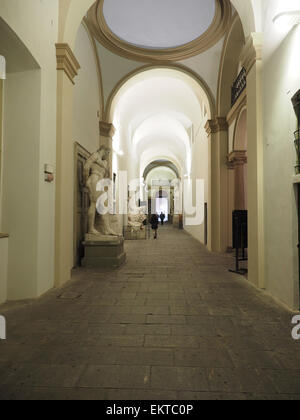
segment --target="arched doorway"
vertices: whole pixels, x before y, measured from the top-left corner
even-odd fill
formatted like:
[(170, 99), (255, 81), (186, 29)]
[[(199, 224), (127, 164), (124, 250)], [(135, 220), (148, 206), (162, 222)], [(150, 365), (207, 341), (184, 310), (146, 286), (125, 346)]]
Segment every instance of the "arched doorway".
[[(186, 191), (186, 195), (194, 198), (190, 201), (196, 203), (195, 195), (196, 191), (195, 185), (197, 179), (203, 180), (205, 187), (205, 200), (210, 210), (209, 191), (211, 186), (209, 168), (209, 144), (205, 130), (205, 124), (214, 112), (213, 100), (208, 88), (200, 79), (186, 69), (179, 66), (151, 66), (144, 67), (124, 78), (114, 90), (109, 99), (106, 112), (107, 121), (113, 124), (118, 145), (123, 153), (118, 156), (118, 167), (128, 172), (128, 180), (142, 178), (148, 165), (154, 162), (172, 162), (175, 166)], [(191, 218), (184, 218), (186, 229), (202, 243), (206, 243), (205, 236), (205, 227), (203, 223), (192, 225), (188, 224)], [(205, 203), (202, 203), (201, 213), (205, 213), (204, 207)], [(187, 214), (194, 215), (193, 211)]]
[[(179, 171), (175, 164), (167, 160), (159, 160), (150, 163), (145, 169), (143, 175), (145, 190), (145, 196), (148, 200), (148, 212), (152, 214), (163, 212), (166, 216), (166, 220), (172, 225), (175, 217), (181, 216), (177, 213), (175, 214), (176, 207), (174, 189), (175, 191), (175, 182), (180, 180)], [(157, 199), (161, 199), (162, 203), (157, 203)], [(153, 193), (154, 189), (154, 200), (152, 199)]]

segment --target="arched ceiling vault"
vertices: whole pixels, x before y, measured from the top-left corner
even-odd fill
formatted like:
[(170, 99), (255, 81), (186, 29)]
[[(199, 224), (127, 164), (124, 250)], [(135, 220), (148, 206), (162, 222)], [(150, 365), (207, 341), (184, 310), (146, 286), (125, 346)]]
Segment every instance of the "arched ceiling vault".
[(180, 178), (180, 174), (178, 169), (175, 164), (170, 161), (166, 160), (157, 160), (152, 162), (145, 168), (145, 169), (143, 173), (143, 178), (146, 179), (149, 173), (152, 171), (156, 168), (164, 167), (170, 169), (174, 174), (177, 178)]
[(200, 126), (206, 122), (204, 114), (208, 119), (210, 114), (209, 100), (202, 87), (191, 78), (177, 70), (165, 68), (159, 68), (145, 71), (134, 76), (125, 83), (116, 94), (112, 105), (113, 113), (113, 123), (116, 129), (122, 132), (122, 140), (127, 145), (120, 146), (130, 152), (132, 158), (139, 162), (140, 168), (154, 158), (172, 157), (186, 173), (190, 174), (191, 164), (191, 145), (193, 138), (193, 131), (197, 132)]

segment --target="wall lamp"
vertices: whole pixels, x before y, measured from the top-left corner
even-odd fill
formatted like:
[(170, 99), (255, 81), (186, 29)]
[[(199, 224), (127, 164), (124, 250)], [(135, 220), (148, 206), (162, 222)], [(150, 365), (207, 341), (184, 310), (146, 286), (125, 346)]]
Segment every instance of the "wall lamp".
[(279, 30), (285, 32), (300, 24), (300, 10), (296, 10), (298, 11), (289, 11), (283, 12), (279, 14), (274, 17), (273, 22)]

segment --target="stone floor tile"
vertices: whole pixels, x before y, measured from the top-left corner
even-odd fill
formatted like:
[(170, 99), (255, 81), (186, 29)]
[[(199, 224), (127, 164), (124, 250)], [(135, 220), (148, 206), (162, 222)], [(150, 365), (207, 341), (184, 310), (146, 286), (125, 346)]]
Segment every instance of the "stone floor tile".
[(154, 347), (177, 348), (199, 348), (199, 343), (196, 337), (192, 336), (179, 336), (171, 335), (167, 336), (159, 335), (149, 335), (145, 337), (145, 347)]
[(184, 391), (206, 391), (208, 388), (208, 382), (205, 369), (198, 368), (172, 367), (152, 367), (151, 372), (151, 388), (157, 388), (171, 390)]
[(134, 388), (139, 389), (149, 388), (150, 382), (150, 367), (144, 366), (137, 366), (115, 365), (113, 366), (89, 366), (85, 369), (78, 382), (76, 387), (99, 388), (126, 388), (130, 389)]
[(291, 321), (293, 314), (278, 305), (262, 292), (250, 286), (244, 278), (229, 272), (234, 262), (231, 255), (211, 254), (199, 243), (185, 232), (167, 226), (160, 229), (158, 241), (126, 241), (127, 264), (114, 271), (79, 268), (74, 271), (73, 280), (60, 289), (54, 289), (40, 299), (23, 302), (11, 302), (0, 307), (0, 313), (6, 316), (8, 339), (0, 342), (0, 399), (51, 400), (131, 399), (136, 400), (231, 400), (300, 400), (300, 342), (291, 339)]
[(117, 364), (124, 365), (130, 365), (153, 366), (174, 366), (174, 358), (173, 351), (169, 349), (155, 348), (143, 348), (139, 349), (135, 348), (123, 348), (119, 350), (117, 360)]
[(148, 316), (147, 317), (147, 324), (155, 324), (178, 325), (182, 325), (186, 324), (186, 320), (185, 316), (178, 316), (174, 315), (164, 316), (154, 315), (150, 315)]
[(217, 368), (233, 368), (234, 365), (230, 357), (228, 352), (223, 348), (215, 346), (215, 348), (211, 348), (203, 350), (199, 349), (195, 350), (185, 349), (176, 349), (174, 353), (175, 360), (174, 361), (175, 366), (183, 366), (192, 367), (196, 366), (204, 368), (214, 367)]

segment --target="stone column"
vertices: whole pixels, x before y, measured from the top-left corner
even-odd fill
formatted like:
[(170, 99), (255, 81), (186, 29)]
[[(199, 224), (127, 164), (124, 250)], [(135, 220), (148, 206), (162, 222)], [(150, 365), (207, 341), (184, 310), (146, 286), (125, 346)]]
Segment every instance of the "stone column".
[(209, 198), (208, 202), (209, 206), (208, 211), (208, 248), (213, 251), (220, 252), (225, 252), (227, 249), (228, 238), (227, 225), (227, 204), (228, 196), (227, 192), (228, 186), (227, 160), (228, 150), (228, 124), (225, 118), (218, 118), (213, 120), (209, 120), (206, 125), (206, 129), (209, 140), (209, 183)]
[(56, 44), (57, 68), (57, 136), (56, 161), (56, 193), (55, 216), (55, 285), (59, 286), (70, 280), (71, 271), (73, 264), (73, 236), (74, 226), (73, 222), (74, 206), (74, 141), (72, 137), (73, 104), (74, 80), (80, 66), (68, 44)]
[(245, 164), (247, 164), (247, 156), (246, 151), (233, 151), (228, 158), (234, 170), (234, 203), (235, 207), (234, 210), (246, 210), (246, 205), (245, 174)]
[(234, 164), (228, 159), (227, 165), (228, 171), (228, 209), (227, 222), (228, 238), (227, 249), (229, 252), (232, 251), (233, 247), (232, 226), (232, 216), (233, 212), (235, 209), (235, 181)]
[(112, 173), (112, 169), (113, 149), (112, 145), (113, 143), (113, 138), (115, 131), (113, 124), (105, 122), (106, 121), (100, 121), (99, 125), (100, 129), (100, 146), (104, 145), (110, 149), (111, 150), (110, 161), (110, 178), (112, 179), (113, 174)]
[(241, 61), (247, 72), (247, 109), (248, 165), (247, 185), (248, 195), (248, 222), (249, 226), (248, 237), (248, 254), (249, 260), (248, 267), (249, 271), (248, 276), (249, 280), (262, 289), (265, 287), (265, 248), (264, 225), (264, 200), (263, 187), (264, 183), (263, 164), (263, 147), (262, 124), (262, 91), (261, 87), (262, 77), (262, 34), (258, 33), (252, 33), (249, 37), (242, 53)]

